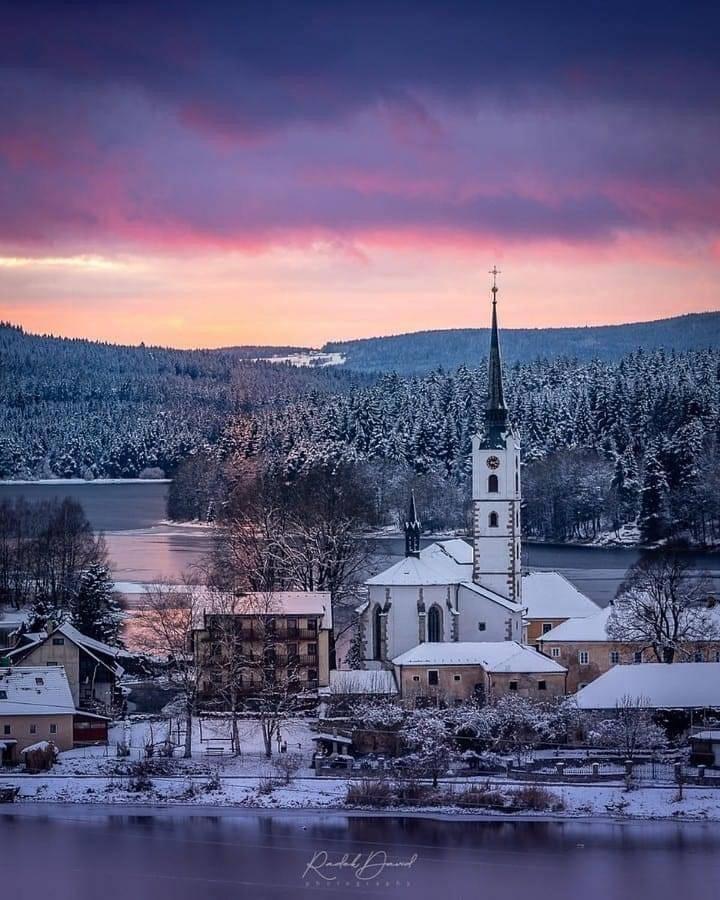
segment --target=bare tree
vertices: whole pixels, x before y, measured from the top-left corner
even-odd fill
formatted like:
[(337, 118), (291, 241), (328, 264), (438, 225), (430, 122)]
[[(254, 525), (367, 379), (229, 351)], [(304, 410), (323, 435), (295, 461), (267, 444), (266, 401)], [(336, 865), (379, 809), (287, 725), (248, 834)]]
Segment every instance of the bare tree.
[(212, 687), (212, 697), (220, 700), (231, 716), (233, 742), (236, 752), (239, 747), (238, 712), (249, 705), (256, 714), (261, 728), (266, 756), (271, 758), (273, 740), (278, 737), (283, 722), (298, 706), (298, 695), (307, 684), (303, 678), (299, 660), (290, 653), (285, 618), (274, 593), (267, 591), (239, 595), (205, 592), (203, 604), (204, 614), (204, 630), (195, 635), (196, 658), (202, 661), (203, 668)]
[(183, 707), (185, 724), (184, 757), (189, 759), (192, 754), (192, 728), (204, 660), (202, 656), (195, 659), (193, 652), (193, 632), (202, 618), (204, 595), (191, 580), (187, 580), (181, 585), (171, 585), (163, 583), (148, 585), (143, 593), (135, 620), (139, 644), (144, 651), (161, 659), (167, 663), (169, 680), (177, 687)]
[(692, 573), (687, 558), (673, 549), (647, 552), (629, 571), (627, 576), (619, 588), (612, 612), (608, 620), (607, 633), (612, 640), (633, 644), (652, 651), (659, 662), (673, 663), (678, 655), (689, 654), (694, 643), (718, 638), (718, 618), (709, 604), (710, 583), (706, 575), (697, 576)]

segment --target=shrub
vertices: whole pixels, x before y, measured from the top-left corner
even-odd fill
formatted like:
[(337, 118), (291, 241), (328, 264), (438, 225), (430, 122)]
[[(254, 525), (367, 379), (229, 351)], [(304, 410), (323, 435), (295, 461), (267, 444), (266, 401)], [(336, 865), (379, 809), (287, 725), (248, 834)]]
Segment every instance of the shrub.
[(259, 779), (257, 790), (258, 795), (270, 795), (275, 787), (275, 783), (271, 777), (263, 777)]
[(508, 793), (509, 808), (513, 810), (558, 811), (564, 809), (564, 804), (560, 797), (540, 785), (526, 785)]
[(392, 806), (396, 800), (392, 785), (384, 779), (374, 779), (368, 778), (350, 782), (347, 787), (346, 801), (348, 805), (359, 806), (385, 807)]
[(451, 799), (456, 805), (466, 808), (475, 808), (502, 809), (506, 808), (506, 797), (501, 791), (488, 785), (474, 785)]

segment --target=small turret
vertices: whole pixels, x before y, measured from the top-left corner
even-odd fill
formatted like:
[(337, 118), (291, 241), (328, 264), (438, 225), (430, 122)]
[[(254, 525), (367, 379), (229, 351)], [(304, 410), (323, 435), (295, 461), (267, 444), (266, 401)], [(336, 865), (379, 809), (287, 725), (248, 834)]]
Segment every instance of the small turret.
[(407, 519), (404, 524), (405, 538), (405, 557), (413, 556), (418, 557), (420, 553), (420, 547), (421, 525), (417, 513), (414, 491), (411, 491), (411, 495)]

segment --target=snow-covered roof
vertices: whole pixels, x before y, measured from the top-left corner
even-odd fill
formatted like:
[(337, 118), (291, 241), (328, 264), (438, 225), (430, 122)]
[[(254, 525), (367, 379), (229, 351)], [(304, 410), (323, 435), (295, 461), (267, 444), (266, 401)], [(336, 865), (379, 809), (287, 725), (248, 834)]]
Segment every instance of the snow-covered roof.
[(558, 572), (530, 572), (522, 578), (523, 604), (527, 609), (526, 617), (533, 619), (553, 619), (592, 616), (599, 611), (598, 605), (578, 590), (574, 585)]
[(432, 665), (436, 666), (455, 665), (479, 665), (488, 672), (525, 673), (562, 673), (567, 670), (558, 663), (533, 649), (514, 641), (503, 641), (499, 642), (462, 642), (422, 643), (393, 659), (393, 665), (400, 666)]
[(109, 645), (105, 643), (85, 635), (69, 623), (63, 623), (57, 630), (66, 636), (75, 643), (93, 652), (108, 656), (114, 659), (125, 658), (133, 656), (123, 649)]
[[(332, 609), (330, 591), (275, 591), (268, 593), (249, 593), (235, 599), (217, 592), (203, 591), (199, 605), (203, 607), (206, 614), (234, 609), (236, 615), (259, 615), (263, 613), (277, 615), (300, 616), (322, 616), (321, 629), (332, 629)], [(226, 603), (229, 599), (233, 601), (233, 606)]]
[(75, 712), (75, 708), (65, 669), (61, 666), (47, 666), (27, 667), (14, 666), (0, 669), (0, 716), (21, 715), (34, 715), (38, 716), (71, 714)]
[(605, 642), (611, 640), (607, 633), (607, 627), (608, 619), (612, 610), (610, 604), (607, 608), (601, 609), (593, 615), (587, 616), (570, 618), (549, 631), (539, 639), (545, 644), (567, 642)]
[(329, 686), (319, 689), (318, 693), (322, 695), (335, 694), (389, 694), (393, 695), (398, 693), (397, 687), (393, 672), (386, 670), (331, 670), (329, 674)]
[(464, 591), (468, 591), (474, 594), (479, 595), (508, 609), (515, 612), (521, 611), (522, 605), (514, 602), (505, 598), (486, 587), (475, 583), (471, 581), (463, 582), (460, 586), (460, 592)]
[(648, 663), (617, 665), (580, 690), (575, 696), (578, 706), (582, 709), (613, 709), (626, 698), (630, 698), (646, 708), (656, 709), (669, 708), (720, 708), (720, 663), (689, 663)]
[(706, 730), (690, 735), (690, 740), (698, 740), (716, 742), (720, 742), (720, 730)]

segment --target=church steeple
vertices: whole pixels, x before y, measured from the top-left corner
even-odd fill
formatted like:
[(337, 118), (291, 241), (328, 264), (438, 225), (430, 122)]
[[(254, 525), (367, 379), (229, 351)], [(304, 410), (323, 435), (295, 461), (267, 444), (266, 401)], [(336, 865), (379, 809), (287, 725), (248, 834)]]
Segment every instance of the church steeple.
[(497, 295), (498, 289), (495, 277), (500, 273), (495, 266), (489, 273), (493, 275), (492, 296), (492, 313), (491, 336), (488, 372), (488, 396), (485, 414), (486, 438), (488, 447), (503, 447), (507, 428), (507, 410), (504, 400), (501, 359), (497, 321)]
[(418, 558), (420, 551), (420, 546), (421, 524), (417, 515), (414, 491), (411, 491), (408, 515), (407, 519), (404, 524), (405, 538), (405, 556), (409, 557), (413, 556)]

